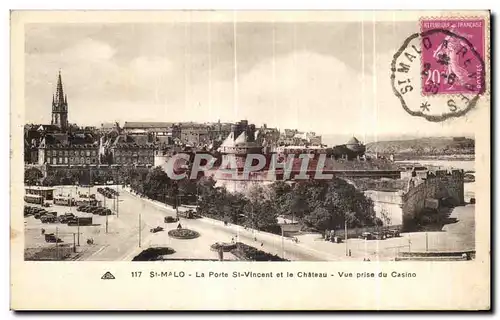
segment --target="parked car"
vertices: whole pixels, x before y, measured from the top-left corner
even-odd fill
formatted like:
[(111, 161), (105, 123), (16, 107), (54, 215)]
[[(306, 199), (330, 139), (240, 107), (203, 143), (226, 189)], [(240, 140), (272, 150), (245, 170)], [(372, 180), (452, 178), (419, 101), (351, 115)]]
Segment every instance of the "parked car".
[(57, 222), (57, 217), (52, 215), (43, 215), (40, 217), (40, 221), (43, 223), (53, 223)]
[(150, 232), (155, 233), (159, 232), (164, 230), (165, 229), (159, 226), (158, 226), (152, 229), (150, 229)]
[(59, 221), (59, 222), (63, 223), (67, 223), (67, 222), (75, 217), (76, 216), (72, 213), (65, 213), (65, 214), (58, 217)]
[(101, 216), (112, 215), (112, 211), (111, 210), (107, 208), (103, 208), (103, 210), (99, 212), (100, 217)]
[(368, 232), (363, 232), (360, 236), (361, 239), (369, 240), (373, 240), (374, 239), (374, 235), (372, 233)]
[(43, 236), (45, 236), (45, 241), (48, 242), (56, 242), (58, 243), (63, 242), (60, 238), (56, 237), (53, 233), (49, 233), (48, 235), (47, 233)]
[(167, 216), (164, 218), (164, 222), (167, 223), (173, 223), (178, 222), (179, 219), (177, 217)]

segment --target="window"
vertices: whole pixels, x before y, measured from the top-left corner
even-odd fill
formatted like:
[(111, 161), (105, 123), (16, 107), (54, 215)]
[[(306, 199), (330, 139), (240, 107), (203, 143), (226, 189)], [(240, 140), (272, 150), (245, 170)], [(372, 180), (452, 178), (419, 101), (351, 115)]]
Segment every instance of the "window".
[(52, 163), (55, 164), (57, 164), (57, 158), (55, 157), (52, 158)]
[(84, 157), (80, 157), (80, 163), (83, 164), (85, 163), (85, 161)]
[(72, 157), (69, 158), (69, 163), (72, 164), (74, 163), (74, 158)]
[[(80, 151), (80, 157), (81, 155), (83, 160), (83, 157), (85, 154), (83, 150)], [(83, 161), (82, 162), (83, 164)]]
[(51, 151), (49, 150), (47, 150), (47, 155), (48, 157), (51, 156)]
[(67, 164), (68, 162), (68, 157), (64, 157), (64, 163)]
[(68, 150), (64, 151), (64, 155), (67, 156), (68, 156), (68, 151), (66, 151)]
[(96, 159), (94, 158), (92, 158), (92, 164), (95, 164), (96, 163)]
[(88, 156), (86, 159), (86, 163), (89, 164), (90, 164), (90, 159)]
[(96, 151), (94, 150), (92, 150), (92, 154), (91, 152), (92, 156), (96, 156)]
[(89, 157), (90, 155), (90, 150), (87, 150), (86, 152), (86, 156)]

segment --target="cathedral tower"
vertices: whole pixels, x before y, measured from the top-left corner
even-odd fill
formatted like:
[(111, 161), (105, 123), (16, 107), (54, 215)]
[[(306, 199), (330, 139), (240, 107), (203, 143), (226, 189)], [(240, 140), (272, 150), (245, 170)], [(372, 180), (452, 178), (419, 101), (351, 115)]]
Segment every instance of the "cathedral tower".
[(67, 96), (64, 95), (61, 74), (59, 70), (58, 79), (56, 93), (53, 97), (52, 102), (52, 120), (51, 124), (57, 126), (65, 133), (68, 129), (68, 111)]

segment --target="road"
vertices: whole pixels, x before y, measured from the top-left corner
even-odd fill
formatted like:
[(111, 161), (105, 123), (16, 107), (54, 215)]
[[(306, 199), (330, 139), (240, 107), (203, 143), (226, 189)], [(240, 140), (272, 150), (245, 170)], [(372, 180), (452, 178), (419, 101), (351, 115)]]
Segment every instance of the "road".
[[(353, 255), (346, 257), (346, 244), (335, 244), (321, 240), (319, 234), (307, 234), (299, 236), (299, 243), (295, 243), (288, 239), (277, 235), (246, 229), (236, 225), (225, 226), (223, 222), (207, 218), (195, 219), (181, 219), (182, 226), (199, 232), (201, 237), (190, 240), (181, 240), (170, 238), (166, 232), (177, 227), (177, 223), (164, 224), (164, 216), (175, 216), (175, 211), (161, 203), (136, 196), (119, 187), (119, 216), (93, 216), (94, 226), (80, 227), (81, 239), (77, 259), (82, 260), (111, 261), (129, 261), (143, 250), (151, 246), (169, 246), (177, 252), (168, 257), (174, 259), (198, 259), (213, 260), (217, 259), (217, 254), (210, 250), (210, 245), (219, 242), (239, 241), (267, 252), (295, 261), (319, 261), (362, 260), (367, 257), (373, 260), (393, 260), (399, 251), (408, 251), (469, 250), (474, 249), (474, 205), (454, 208), (451, 217), (457, 218), (459, 222), (443, 226), (442, 232), (431, 232), (407, 233), (398, 238), (376, 241), (365, 241), (358, 239), (349, 239), (347, 245)], [(30, 216), (26, 220), (26, 248), (32, 248), (46, 245), (40, 232), (43, 227), (49, 232), (58, 233), (65, 243), (73, 243), (73, 234), (79, 229), (62, 224), (46, 225)], [(67, 207), (53, 206), (50, 211), (55, 210), (60, 214), (72, 210)], [(152, 234), (149, 230), (157, 226), (165, 227), (165, 231)], [(106, 199), (105, 206), (115, 209), (116, 200)], [(237, 260), (232, 254), (226, 253), (223, 260)], [(93, 187), (90, 192), (96, 194), (99, 200), (105, 200)], [(87, 238), (94, 238), (94, 245), (86, 245)], [(141, 236), (139, 248), (139, 217)], [(73, 211), (79, 215), (87, 215), (84, 213)], [(87, 188), (78, 191), (88, 192)]]
[[(209, 249), (214, 242), (229, 242), (233, 239), (255, 247), (261, 250), (292, 260), (312, 261), (337, 260), (337, 258), (326, 253), (305, 247), (300, 244), (293, 243), (290, 239), (282, 239), (281, 236), (250, 230), (246, 230), (242, 227), (234, 225), (225, 226), (222, 222), (206, 218), (194, 219), (180, 219), (182, 227), (191, 229), (200, 233), (200, 237), (192, 240), (180, 240), (169, 237), (167, 231), (177, 227), (177, 223), (164, 224), (164, 216), (175, 216), (175, 210), (154, 201), (138, 197), (120, 188), (119, 207), (119, 217), (114, 216), (109, 218), (108, 225), (108, 234), (101, 249), (84, 260), (112, 261), (121, 260), (130, 260), (141, 251), (150, 246), (167, 246), (173, 248), (176, 252), (169, 257), (173, 259), (217, 259), (217, 254)], [(153, 234), (148, 231), (157, 226), (165, 227), (165, 231)], [(139, 249), (139, 215), (141, 220), (141, 246)], [(106, 206), (113, 208), (113, 201), (106, 200)], [(226, 254), (225, 259), (233, 260), (235, 258), (230, 254)]]

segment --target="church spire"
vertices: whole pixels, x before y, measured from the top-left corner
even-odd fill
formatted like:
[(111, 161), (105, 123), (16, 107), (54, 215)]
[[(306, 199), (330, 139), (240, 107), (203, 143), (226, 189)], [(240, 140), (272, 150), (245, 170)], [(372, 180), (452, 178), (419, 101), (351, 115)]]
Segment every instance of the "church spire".
[(52, 110), (52, 125), (58, 126), (63, 132), (66, 132), (68, 128), (68, 113), (67, 98), (63, 91), (63, 87), (61, 73), (59, 69), (56, 92), (55, 95), (53, 93)]
[(61, 72), (59, 69), (59, 71), (57, 84), (56, 95), (55, 100), (58, 105), (61, 106), (64, 104), (64, 97), (62, 81)]

